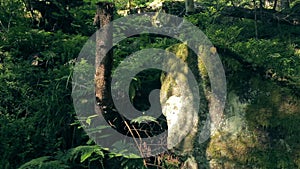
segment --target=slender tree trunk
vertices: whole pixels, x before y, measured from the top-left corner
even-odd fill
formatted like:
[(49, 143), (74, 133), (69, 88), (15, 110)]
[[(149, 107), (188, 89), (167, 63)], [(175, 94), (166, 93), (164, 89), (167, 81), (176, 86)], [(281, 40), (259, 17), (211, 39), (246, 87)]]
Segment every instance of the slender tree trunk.
[(104, 106), (111, 106), (112, 102), (110, 89), (111, 79), (111, 72), (113, 59), (113, 55), (112, 51), (108, 51), (108, 46), (112, 46), (112, 39), (111, 24), (109, 27), (108, 24), (113, 20), (113, 4), (108, 2), (98, 2), (97, 5), (97, 12), (94, 20), (94, 24), (99, 28), (104, 29), (101, 31), (97, 31), (96, 36), (96, 51), (95, 66), (96, 70), (95, 77), (95, 91), (96, 97), (101, 108)]
[(276, 9), (278, 3), (278, 0), (274, 0), (274, 3), (273, 10), (277, 10)]
[(190, 14), (194, 12), (195, 8), (194, 10), (194, 0), (185, 0), (185, 2), (186, 14)]
[(256, 0), (253, 0), (254, 5), (254, 9), (255, 19), (254, 17), (255, 21), (255, 34), (256, 40), (258, 38), (258, 34), (257, 23), (257, 9)]

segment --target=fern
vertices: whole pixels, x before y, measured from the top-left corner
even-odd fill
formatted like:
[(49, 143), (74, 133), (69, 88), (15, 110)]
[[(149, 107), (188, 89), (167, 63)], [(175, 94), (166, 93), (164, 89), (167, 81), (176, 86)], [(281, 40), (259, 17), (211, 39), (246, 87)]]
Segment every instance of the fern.
[(37, 158), (30, 161), (26, 163), (19, 167), (19, 169), (69, 169), (70, 167), (64, 164), (63, 163), (63, 162), (54, 158), (50, 156), (45, 156), (43, 157)]
[(22, 165), (19, 169), (66, 169), (73, 168), (69, 166), (77, 165), (79, 163), (83, 163), (88, 161), (88, 165), (89, 165), (91, 161), (99, 160), (104, 158), (104, 151), (107, 149), (104, 149), (96, 145), (88, 145), (84, 146), (80, 146), (73, 148), (69, 150), (65, 153), (59, 152), (55, 157), (49, 156), (45, 156), (34, 159)]
[(80, 163), (82, 163), (88, 159), (88, 158), (92, 157), (93, 154), (97, 156), (99, 158), (104, 158), (104, 152), (102, 151), (106, 150), (102, 148), (97, 145), (93, 145), (91, 146), (80, 146), (70, 149), (64, 156), (65, 160), (70, 161), (76, 161), (76, 159), (80, 158)]

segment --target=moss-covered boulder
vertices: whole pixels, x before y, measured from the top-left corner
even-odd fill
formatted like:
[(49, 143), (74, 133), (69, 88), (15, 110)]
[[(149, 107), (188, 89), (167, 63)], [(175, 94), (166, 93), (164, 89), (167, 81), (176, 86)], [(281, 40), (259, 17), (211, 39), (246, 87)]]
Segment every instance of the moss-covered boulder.
[[(167, 117), (168, 125), (168, 148), (172, 148), (176, 147), (179, 151), (190, 152), (193, 150), (193, 146), (195, 138), (197, 133), (198, 123), (198, 115), (197, 108), (194, 107), (193, 102), (193, 94), (190, 88), (187, 76), (190, 70), (188, 67), (177, 67), (178, 61), (171, 58), (166, 62), (170, 68), (170, 72), (163, 74), (161, 78), (162, 82), (160, 97), (162, 107), (164, 115)], [(170, 47), (166, 50), (171, 54), (175, 54), (176, 58), (186, 63), (187, 63), (192, 55), (186, 44), (177, 44)]]

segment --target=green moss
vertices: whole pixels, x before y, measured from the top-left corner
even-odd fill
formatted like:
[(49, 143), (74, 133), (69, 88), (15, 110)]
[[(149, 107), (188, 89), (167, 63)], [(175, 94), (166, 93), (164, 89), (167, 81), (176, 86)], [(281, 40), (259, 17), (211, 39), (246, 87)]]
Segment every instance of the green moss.
[[(169, 60), (168, 61), (168, 66), (171, 66), (171, 70), (180, 70), (180, 73), (172, 74), (166, 74), (162, 75), (161, 80), (162, 80), (161, 93), (161, 101), (162, 105), (165, 104), (169, 97), (174, 96), (180, 97), (184, 95), (182, 90), (184, 90), (182, 85), (178, 85), (176, 82), (177, 80), (181, 82), (186, 82), (188, 81), (187, 77), (188, 71), (191, 71), (186, 67), (178, 67), (178, 65), (176, 61), (171, 59)], [(178, 44), (176, 44), (166, 49), (167, 51), (172, 53), (179, 59), (184, 62), (188, 65), (190, 69), (195, 68), (197, 74), (195, 75), (199, 75), (196, 64), (194, 63), (197, 63), (197, 58), (193, 54), (186, 44), (182, 43)], [(195, 139), (197, 131), (196, 127), (195, 126), (195, 130), (191, 131), (190, 132), (180, 144), (178, 144), (176, 148), (180, 150), (184, 150), (185, 151), (180, 153), (184, 153), (192, 151), (194, 146)], [(192, 107), (190, 107), (188, 111), (192, 112), (194, 111)], [(196, 121), (195, 120), (195, 125), (197, 125)]]
[(206, 54), (204, 47), (205, 46), (199, 46), (199, 53), (203, 54), (199, 57), (198, 58), (198, 67), (200, 74), (200, 75), (202, 78), (203, 79), (207, 79), (208, 77), (208, 73), (204, 63), (204, 59), (207, 57)]
[(214, 166), (219, 166), (224, 165), (229, 167), (230, 168), (234, 167), (234, 168), (238, 167), (255, 166), (255, 159), (252, 163), (251, 160), (250, 152), (255, 148), (259, 149), (262, 148), (258, 140), (258, 137), (253, 133), (246, 131), (241, 131), (237, 137), (233, 137), (230, 132), (219, 132), (214, 135), (211, 139), (211, 141), (207, 149), (207, 155), (211, 160)]
[[(162, 96), (161, 101), (163, 103), (165, 103), (167, 99), (168, 98), (174, 95), (176, 96), (180, 96), (180, 90), (178, 86), (179, 85), (176, 85), (175, 79), (177, 79), (181, 81), (186, 81), (186, 77), (184, 75), (180, 74), (179, 73), (177, 77), (172, 76), (169, 74), (165, 75), (164, 73), (161, 77), (162, 86), (161, 87)], [(169, 52), (173, 53), (179, 59), (180, 59), (185, 62), (187, 61), (188, 55), (189, 54), (187, 45), (183, 43), (179, 43), (181, 44), (176, 44), (166, 49)], [(176, 62), (177, 61), (169, 59), (171, 60), (168, 60), (168, 66), (171, 66), (170, 70), (176, 70), (177, 68)], [(187, 69), (182, 72), (187, 73)]]

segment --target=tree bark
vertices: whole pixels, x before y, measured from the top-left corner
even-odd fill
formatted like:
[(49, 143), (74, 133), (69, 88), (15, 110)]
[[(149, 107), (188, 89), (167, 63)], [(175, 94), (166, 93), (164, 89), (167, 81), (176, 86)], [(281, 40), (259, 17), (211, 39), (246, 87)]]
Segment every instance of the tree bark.
[(167, 127), (162, 127), (165, 123), (165, 119), (162, 117), (158, 117), (155, 122), (141, 123), (132, 123), (131, 120), (122, 115), (115, 109), (111, 93), (111, 79), (113, 63), (113, 52), (111, 48), (113, 39), (112, 32), (112, 24), (110, 23), (113, 19), (113, 11), (114, 7), (113, 3), (105, 2), (101, 2), (97, 4), (97, 12), (94, 19), (94, 23), (101, 31), (96, 31), (96, 46), (95, 69), (96, 69), (95, 76), (95, 92), (97, 104), (95, 109), (98, 114), (102, 114), (104, 118), (109, 125), (120, 133), (129, 136), (137, 138), (141, 138), (152, 137), (153, 135), (157, 135), (163, 132)]
[(113, 19), (113, 4), (108, 2), (98, 2), (97, 5), (97, 11), (96, 15), (94, 19), (94, 23), (98, 29), (104, 29), (101, 31), (96, 31), (96, 51), (95, 66), (96, 70), (95, 77), (95, 92), (98, 103), (100, 107), (104, 106), (108, 106), (112, 105), (111, 92), (110, 93), (111, 76), (111, 72), (113, 61), (113, 55), (112, 51), (108, 51), (108, 47), (112, 45), (112, 39), (111, 24), (109, 24)]
[(195, 11), (194, 6), (194, 0), (185, 0), (185, 4), (186, 14), (190, 14), (194, 12)]
[(276, 10), (277, 5), (278, 1), (279, 0), (274, 0), (274, 3), (273, 10)]

